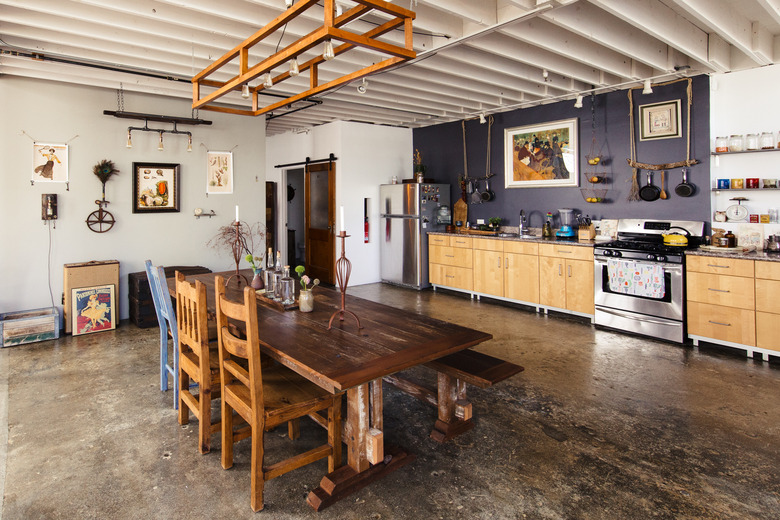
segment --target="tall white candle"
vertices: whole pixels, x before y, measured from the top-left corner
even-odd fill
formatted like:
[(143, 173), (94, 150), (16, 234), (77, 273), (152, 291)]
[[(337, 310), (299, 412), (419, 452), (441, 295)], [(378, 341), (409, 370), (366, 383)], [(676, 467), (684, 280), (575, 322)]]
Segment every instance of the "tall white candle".
[(237, 204), (235, 207), (235, 221), (238, 222), (239, 222), (239, 207)]
[(340, 231), (344, 232), (345, 230), (345, 223), (344, 210), (344, 206), (340, 206)]

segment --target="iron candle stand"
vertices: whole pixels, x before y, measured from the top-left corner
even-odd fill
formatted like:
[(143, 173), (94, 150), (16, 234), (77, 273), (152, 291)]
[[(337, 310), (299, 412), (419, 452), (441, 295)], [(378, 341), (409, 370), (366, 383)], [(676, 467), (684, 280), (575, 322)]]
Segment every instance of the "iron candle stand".
[(341, 256), (336, 262), (335, 266), (336, 270), (336, 280), (339, 285), (341, 294), (341, 305), (340, 309), (334, 312), (331, 316), (329, 321), (328, 330), (332, 329), (332, 323), (337, 314), (340, 321), (344, 321), (344, 315), (348, 314), (355, 318), (359, 329), (361, 329), (360, 321), (355, 313), (346, 309), (345, 304), (346, 290), (351, 272), (351, 262), (345, 257), (345, 238), (349, 237), (344, 230), (336, 236), (341, 239)]
[(236, 236), (232, 246), (233, 255), (236, 267), (235, 273), (228, 278), (225, 282), (226, 288), (233, 278), (236, 278), (238, 287), (240, 288), (241, 280), (242, 278), (247, 286), (250, 286), (248, 279), (244, 275), (239, 272), (239, 267), (242, 250), (242, 244), (240, 234), (240, 227), (241, 225), (239, 221), (236, 221), (231, 225), (235, 226), (235, 234)]

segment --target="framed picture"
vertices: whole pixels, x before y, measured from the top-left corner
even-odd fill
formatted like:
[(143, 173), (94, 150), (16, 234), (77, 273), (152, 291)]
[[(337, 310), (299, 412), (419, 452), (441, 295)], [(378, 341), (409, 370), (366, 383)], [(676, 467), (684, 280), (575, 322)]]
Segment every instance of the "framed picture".
[(179, 195), (180, 191), (179, 180), (179, 164), (139, 163), (133, 162), (133, 213), (174, 212), (179, 212), (180, 208)]
[(504, 138), (505, 154), (505, 188), (544, 187), (566, 187), (579, 185), (578, 136), (578, 118), (573, 118), (506, 129)]
[(57, 144), (37, 143), (36, 141), (33, 145), (33, 159), (32, 180), (35, 182), (68, 182), (68, 144)]
[(233, 167), (232, 152), (207, 152), (207, 194), (229, 194), (233, 193)]
[(72, 306), (71, 305), (72, 332), (73, 336), (108, 330), (116, 329), (116, 311), (115, 286), (111, 284), (89, 287), (75, 288), (71, 290)]
[(643, 105), (639, 105), (640, 125), (640, 141), (659, 139), (678, 138), (682, 136), (681, 123), (681, 101), (679, 100)]

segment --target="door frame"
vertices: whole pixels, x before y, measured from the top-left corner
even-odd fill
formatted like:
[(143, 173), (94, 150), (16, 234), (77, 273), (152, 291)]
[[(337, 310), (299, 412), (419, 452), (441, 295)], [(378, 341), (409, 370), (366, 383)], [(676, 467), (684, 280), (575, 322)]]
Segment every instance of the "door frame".
[(336, 196), (336, 176), (335, 163), (331, 161), (306, 165), (304, 175), (305, 197), (304, 222), (305, 232), (304, 230), (306, 253), (305, 263), (307, 271), (311, 271), (311, 265), (310, 261), (312, 249), (310, 242), (310, 213), (309, 211), (311, 199), (310, 180), (310, 175), (312, 171), (324, 171), (328, 172), (328, 239), (330, 246), (331, 258), (328, 271), (327, 276), (320, 276), (322, 282), (334, 285), (336, 281), (335, 272), (336, 247), (335, 232), (336, 225), (335, 218)]

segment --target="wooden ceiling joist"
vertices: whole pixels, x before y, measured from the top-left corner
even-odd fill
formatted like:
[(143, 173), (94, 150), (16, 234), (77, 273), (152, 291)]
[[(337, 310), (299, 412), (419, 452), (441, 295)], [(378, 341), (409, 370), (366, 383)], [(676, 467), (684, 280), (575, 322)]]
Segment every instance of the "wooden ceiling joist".
[[(215, 61), (192, 78), (193, 94), (192, 108), (243, 115), (259, 116), (289, 104), (324, 92), (415, 58), (416, 54), (413, 47), (412, 20), (416, 17), (414, 12), (381, 0), (354, 0), (359, 4), (336, 17), (334, 13), (335, 0), (324, 0), (323, 24), (272, 55), (253, 65), (249, 64), (249, 50), (254, 46), (317, 4), (318, 0), (300, 0), (290, 8), (240, 44)], [(359, 46), (390, 57), (319, 85), (317, 66), (325, 60), (321, 54), (299, 65), (300, 74), (308, 71), (310, 76), (309, 89), (261, 107), (258, 102), (258, 92), (266, 88), (261, 84), (250, 88), (252, 107), (245, 109), (228, 108), (212, 104), (230, 91), (241, 90), (242, 86), (311, 49), (332, 40), (344, 42), (333, 49), (335, 57)], [(378, 10), (393, 17), (386, 22), (363, 33), (355, 33), (342, 27), (373, 10)], [(237, 58), (239, 62), (239, 74), (224, 82), (206, 78)], [(375, 38), (402, 26), (404, 31), (404, 46), (380, 41)], [(287, 71), (272, 78), (273, 84), (277, 84), (291, 77)], [(207, 94), (202, 94), (202, 87), (216, 88)]]

